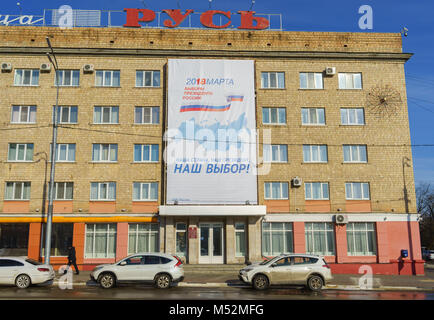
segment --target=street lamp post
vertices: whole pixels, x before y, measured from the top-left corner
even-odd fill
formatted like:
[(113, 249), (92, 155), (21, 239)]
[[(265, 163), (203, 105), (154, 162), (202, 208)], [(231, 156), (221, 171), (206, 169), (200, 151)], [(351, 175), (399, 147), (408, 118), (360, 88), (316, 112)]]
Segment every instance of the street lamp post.
[(45, 238), (45, 263), (50, 264), (51, 239), (52, 229), (53, 207), (54, 189), (55, 163), (56, 165), (57, 138), (57, 115), (58, 109), (59, 87), (58, 67), (57, 60), (50, 42), (49, 37), (46, 37), (47, 44), (51, 51), (51, 53), (47, 53), (47, 57), (53, 66), (55, 70), (56, 88), (57, 88), (56, 99), (56, 105), (54, 109), (53, 116), (53, 129), (52, 136), (51, 159), (51, 167), (49, 189), (49, 195), (48, 193), (49, 201), (48, 208), (46, 229)]

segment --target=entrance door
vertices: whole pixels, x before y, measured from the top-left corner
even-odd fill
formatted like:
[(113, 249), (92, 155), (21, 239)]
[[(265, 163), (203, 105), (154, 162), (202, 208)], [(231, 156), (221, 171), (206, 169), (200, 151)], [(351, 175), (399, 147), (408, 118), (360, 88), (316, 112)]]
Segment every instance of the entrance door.
[(200, 244), (199, 263), (206, 264), (223, 264), (223, 253), (224, 249), (223, 234), (223, 223), (205, 223), (203, 224), (199, 224), (200, 232)]

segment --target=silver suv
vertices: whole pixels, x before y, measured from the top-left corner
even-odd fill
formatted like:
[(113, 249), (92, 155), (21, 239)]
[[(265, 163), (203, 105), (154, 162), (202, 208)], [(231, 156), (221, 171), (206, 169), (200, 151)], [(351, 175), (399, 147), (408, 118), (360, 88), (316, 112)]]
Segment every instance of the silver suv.
[(152, 283), (158, 288), (164, 289), (170, 287), (174, 283), (184, 280), (184, 271), (181, 259), (173, 255), (158, 253), (138, 253), (129, 256), (113, 264), (107, 264), (96, 266), (90, 275), (91, 280), (98, 282), (102, 288), (108, 289), (121, 282), (148, 282)]
[(262, 290), (266, 289), (271, 285), (279, 284), (304, 285), (313, 291), (318, 291), (332, 279), (332, 276), (330, 268), (322, 257), (313, 255), (299, 254), (284, 254), (264, 262), (250, 265), (240, 270), (239, 275), (239, 279), (246, 283), (251, 284), (255, 289)]

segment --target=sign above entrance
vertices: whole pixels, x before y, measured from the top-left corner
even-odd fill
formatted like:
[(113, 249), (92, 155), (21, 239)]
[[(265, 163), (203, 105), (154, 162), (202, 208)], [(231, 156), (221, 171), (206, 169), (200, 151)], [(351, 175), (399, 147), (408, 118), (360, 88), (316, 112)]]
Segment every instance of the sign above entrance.
[(238, 206), (232, 205), (214, 206), (176, 205), (169, 205), (167, 206), (159, 206), (159, 215), (162, 216), (226, 216), (224, 217), (233, 216), (266, 216), (266, 205), (248, 205)]

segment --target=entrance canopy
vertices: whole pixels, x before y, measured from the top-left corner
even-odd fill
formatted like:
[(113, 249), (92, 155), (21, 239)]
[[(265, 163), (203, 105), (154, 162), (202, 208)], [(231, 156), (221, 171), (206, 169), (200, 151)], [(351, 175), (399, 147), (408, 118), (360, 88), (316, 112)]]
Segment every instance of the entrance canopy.
[(266, 216), (266, 206), (256, 205), (242, 205), (234, 206), (236, 205), (220, 206), (205, 206), (201, 205), (199, 206), (177, 205), (171, 205), (165, 206), (163, 205), (159, 207), (159, 212), (160, 216)]

